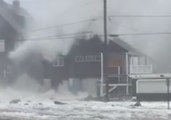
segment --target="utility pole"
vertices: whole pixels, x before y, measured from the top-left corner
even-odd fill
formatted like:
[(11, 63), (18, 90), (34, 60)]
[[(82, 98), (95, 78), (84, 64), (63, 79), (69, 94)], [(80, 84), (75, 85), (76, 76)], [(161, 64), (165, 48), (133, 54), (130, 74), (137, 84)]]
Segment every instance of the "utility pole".
[(108, 72), (107, 73), (108, 69), (107, 71), (108, 65), (108, 38), (107, 23), (108, 20), (107, 15), (107, 0), (104, 0), (104, 75), (106, 90), (106, 94), (105, 99), (107, 103), (109, 100), (109, 83), (107, 74)]

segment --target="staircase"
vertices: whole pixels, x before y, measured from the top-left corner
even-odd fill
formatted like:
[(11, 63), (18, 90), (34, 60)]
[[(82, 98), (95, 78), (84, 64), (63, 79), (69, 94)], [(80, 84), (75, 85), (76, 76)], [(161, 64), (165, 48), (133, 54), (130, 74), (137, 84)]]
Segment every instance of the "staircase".
[[(120, 66), (111, 66), (113, 67), (109, 67), (108, 75), (106, 76), (108, 76), (109, 84), (109, 92), (110, 98), (122, 96), (124, 96), (128, 94), (128, 88), (130, 85), (128, 83), (128, 77), (129, 76), (120, 74), (121, 72)], [(103, 97), (106, 95), (105, 91), (106, 93), (105, 87), (106, 85), (104, 80), (101, 80), (100, 87), (101, 94), (99, 95), (102, 97)]]

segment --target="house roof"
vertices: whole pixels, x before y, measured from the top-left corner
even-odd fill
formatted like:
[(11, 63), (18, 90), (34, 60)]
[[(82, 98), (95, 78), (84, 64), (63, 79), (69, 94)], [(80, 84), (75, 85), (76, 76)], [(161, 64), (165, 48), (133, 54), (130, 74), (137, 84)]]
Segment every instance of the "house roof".
[(118, 37), (110, 37), (110, 40), (114, 42), (120, 46), (127, 51), (128, 51), (129, 54), (136, 55), (145, 55), (143, 53), (136, 49), (134, 47), (122, 40)]
[(27, 12), (23, 9), (21, 8), (20, 7), (18, 11), (13, 10), (12, 5), (8, 4), (2, 0), (0, 0), (0, 16), (2, 16), (4, 20), (6, 20), (18, 33), (22, 33), (23, 29), (24, 28), (20, 25), (19, 24), (17, 20), (15, 20), (14, 15), (24, 16), (24, 12), (26, 16), (28, 13), (25, 13)]
[[(92, 38), (88, 39), (88, 40), (84, 38), (80, 39), (77, 39), (74, 44), (73, 44), (69, 53), (71, 53), (76, 54), (74, 53), (81, 54), (93, 53), (95, 54), (101, 52), (103, 52), (105, 47), (104, 44), (104, 43), (101, 38), (97, 35), (94, 35)], [(110, 39), (108, 46), (108, 51), (111, 52), (126, 52), (129, 50), (127, 50), (113, 41), (111, 40)]]

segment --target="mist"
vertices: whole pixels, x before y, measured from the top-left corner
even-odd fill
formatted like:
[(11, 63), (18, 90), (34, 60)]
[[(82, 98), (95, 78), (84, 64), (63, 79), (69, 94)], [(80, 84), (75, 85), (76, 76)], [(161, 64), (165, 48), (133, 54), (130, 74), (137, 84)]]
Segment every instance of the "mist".
[[(25, 36), (27, 40), (16, 49), (15, 51), (11, 52), (10, 57), (11, 58), (15, 60), (17, 59), (19, 61), (23, 59), (25, 57), (32, 51), (39, 51), (39, 52), (44, 58), (45, 59), (49, 61), (53, 61), (55, 58), (57, 53), (66, 55), (68, 53), (71, 46), (77, 36), (73, 35), (76, 33), (87, 32), (98, 32), (99, 28), (94, 28), (97, 30), (93, 30), (95, 25), (92, 28), (92, 21), (80, 22), (79, 24), (79, 21), (91, 19), (98, 18), (100, 15), (93, 12), (87, 12), (91, 14), (86, 14), (88, 9), (88, 11), (92, 10), (89, 8), (99, 6), (100, 5), (96, 4), (91, 5), (92, 2), (83, 2), (79, 0), (71, 1), (66, 0), (62, 1), (57, 0), (55, 1), (34, 1), (34, 6), (30, 7), (29, 6), (29, 5), (26, 0), (27, 6), (26, 7), (30, 13), (32, 16), (33, 14), (34, 21), (32, 25), (27, 31), (25, 35)], [(63, 39), (57, 38), (56, 40), (54, 39), (47, 39), (50, 37), (48, 36), (53, 37), (63, 35), (64, 33), (68, 36), (65, 37), (72, 37), (67, 39)], [(78, 11), (78, 9), (86, 5), (87, 5), (87, 7), (83, 9)], [(97, 0), (92, 1), (98, 4)], [(72, 7), (72, 12), (68, 12)], [(71, 23), (76, 23), (74, 22), (78, 22), (78, 24), (73, 24)], [(78, 6), (76, 9), (74, 5)], [(35, 7), (37, 9), (39, 9), (34, 11)], [(33, 4), (30, 0), (29, 3)], [(68, 25), (64, 25), (62, 24), (70, 24)], [(66, 34), (71, 34), (69, 36)], [(80, 36), (82, 36), (81, 33)], [(22, 5), (22, 0), (21, 3)]]
[[(7, 83), (2, 83), (1, 92), (4, 93), (3, 96), (13, 94), (13, 97), (8, 96), (4, 97), (9, 99), (18, 98), (24, 98), (28, 96), (36, 96), (39, 94), (44, 93), (45, 96), (48, 95), (48, 98), (55, 96), (57, 97), (62, 96), (66, 97), (67, 96), (71, 98), (75, 96), (67, 90), (67, 83), (63, 83), (59, 85), (57, 89), (53, 90), (50, 88), (47, 89), (43, 81), (40, 82), (36, 77), (30, 76), (30, 72), (35, 74), (40, 73), (39, 69), (34, 70), (30, 70), (30, 66), (38, 65), (41, 64), (42, 60), (46, 60), (52, 63), (58, 56), (58, 54), (67, 55), (72, 45), (77, 37), (87, 36), (87, 34), (82, 34), (74, 35), (80, 33), (88, 33), (89, 36), (91, 30), (91, 34), (98, 32), (102, 30), (97, 28), (93, 26), (97, 26), (97, 24), (93, 25), (91, 20), (87, 20), (94, 16), (98, 17), (101, 16), (95, 13), (90, 11), (92, 6), (98, 8), (96, 3), (92, 5), (88, 2), (83, 2), (83, 3), (79, 0), (73, 2), (67, 0), (63, 1), (59, 0), (53, 1), (29, 1), (21, 1), (21, 6), (31, 15), (33, 19), (29, 23), (30, 26), (23, 31), (24, 35), (23, 41), (17, 45), (16, 49), (9, 54), (9, 57), (14, 65), (19, 69), (19, 73), (18, 78), (7, 81), (9, 85), (10, 82), (10, 87)], [(76, 8), (72, 6), (77, 4), (80, 8), (86, 4), (87, 4), (87, 8), (80, 11)], [(68, 24), (77, 22), (78, 20), (78, 24), (64, 26), (60, 24)], [(72, 13), (66, 14), (66, 12), (72, 8)], [(88, 9), (91, 13), (91, 14), (86, 15)], [(89, 22), (79, 22), (80, 21), (84, 21), (85, 19)], [(84, 18), (79, 16), (85, 15)], [(63, 36), (68, 38), (62, 39)], [(65, 36), (62, 34), (70, 34)], [(55, 90), (59, 90), (57, 94)], [(62, 93), (59, 91), (63, 91)], [(57, 39), (51, 39), (56, 38)], [(12, 1), (7, 1), (10, 2)]]
[[(153, 64), (157, 67), (155, 72), (160, 73), (170, 73), (171, 71), (170, 63), (171, 59), (170, 52), (169, 53), (170, 49), (171, 41), (170, 43), (171, 36), (167, 34), (157, 34), (153, 35), (136, 35), (120, 36), (123, 40), (127, 42), (135, 48), (151, 58), (153, 60)], [(134, 33), (132, 34), (141, 33), (168, 33), (171, 31), (170, 27), (171, 27), (170, 17), (144, 17), (126, 18), (112, 17), (110, 21), (110, 27), (111, 34), (129, 34)], [(171, 1), (167, 0), (147, 0), (143, 1), (139, 0), (115, 0), (114, 5), (118, 5), (116, 7), (110, 7), (111, 14), (114, 15), (128, 15), (157, 16), (169, 16), (171, 13), (171, 9), (169, 5), (170, 5)]]
[[(103, 17), (103, 0), (73, 0), (75, 1), (67, 0), (62, 0), (64, 1), (58, 0), (53, 1), (39, 0), (34, 1), (32, 0), (27, 0), (25, 1), (21, 1), (21, 4), (28, 10), (35, 20), (39, 23), (35, 28), (39, 28), (75, 22), (82, 20)], [(171, 58), (169, 51), (170, 44), (170, 35), (144, 35), (140, 36), (120, 36), (123, 40), (127, 42), (134, 47), (145, 54), (151, 57), (157, 65), (159, 69), (158, 73), (159, 72), (171, 72), (171, 68), (169, 66)], [(171, 9), (170, 7), (171, 1), (167, 0), (144, 0), (146, 1), (138, 0), (108, 0), (108, 16), (119, 15), (133, 15), (162, 16), (166, 16), (171, 14)], [(171, 31), (170, 26), (171, 26), (170, 17), (148, 18), (120, 18), (114, 17), (109, 20), (109, 33), (112, 34), (135, 33), (150, 33), (163, 32), (167, 32)], [(51, 34), (68, 33), (70, 33), (72, 28), (72, 33), (76, 32), (85, 31), (90, 31), (96, 34), (103, 34), (103, 30), (102, 19), (98, 19), (97, 21), (93, 22), (87, 22), (74, 25), (61, 27), (56, 30), (53, 29), (49, 30)], [(69, 49), (73, 42), (72, 40), (66, 40), (63, 45), (58, 41), (59, 46), (53, 44), (57, 41), (51, 41), (52, 45), (49, 41), (43, 42), (38, 42), (38, 46), (40, 43), (44, 52), (48, 55), (52, 54), (51, 56), (56, 53), (56, 51), (64, 52), (66, 54), (69, 50)], [(53, 48), (59, 48), (51, 50), (51, 47), (48, 48), (48, 46), (54, 46)], [(62, 46), (65, 46), (64, 50)], [(45, 45), (48, 43), (50, 45)]]

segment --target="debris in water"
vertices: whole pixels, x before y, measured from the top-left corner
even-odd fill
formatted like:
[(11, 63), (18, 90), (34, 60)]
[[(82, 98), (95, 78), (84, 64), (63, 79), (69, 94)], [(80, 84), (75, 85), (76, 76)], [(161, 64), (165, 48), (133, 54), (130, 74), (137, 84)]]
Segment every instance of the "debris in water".
[(42, 103), (38, 103), (38, 105), (44, 105)]
[(139, 102), (138, 100), (134, 106), (138, 106), (137, 107), (141, 106), (140, 100)]
[(54, 101), (54, 104), (61, 105), (65, 105), (67, 103), (63, 103), (58, 101)]
[(88, 101), (102, 101), (103, 99), (104, 98), (94, 97), (92, 95), (88, 95), (88, 96), (83, 99), (83, 100)]
[(23, 104), (26, 105), (30, 105), (27, 103)]
[(17, 104), (22, 101), (19, 99), (13, 99), (15, 100), (11, 100), (10, 103), (11, 104)]

